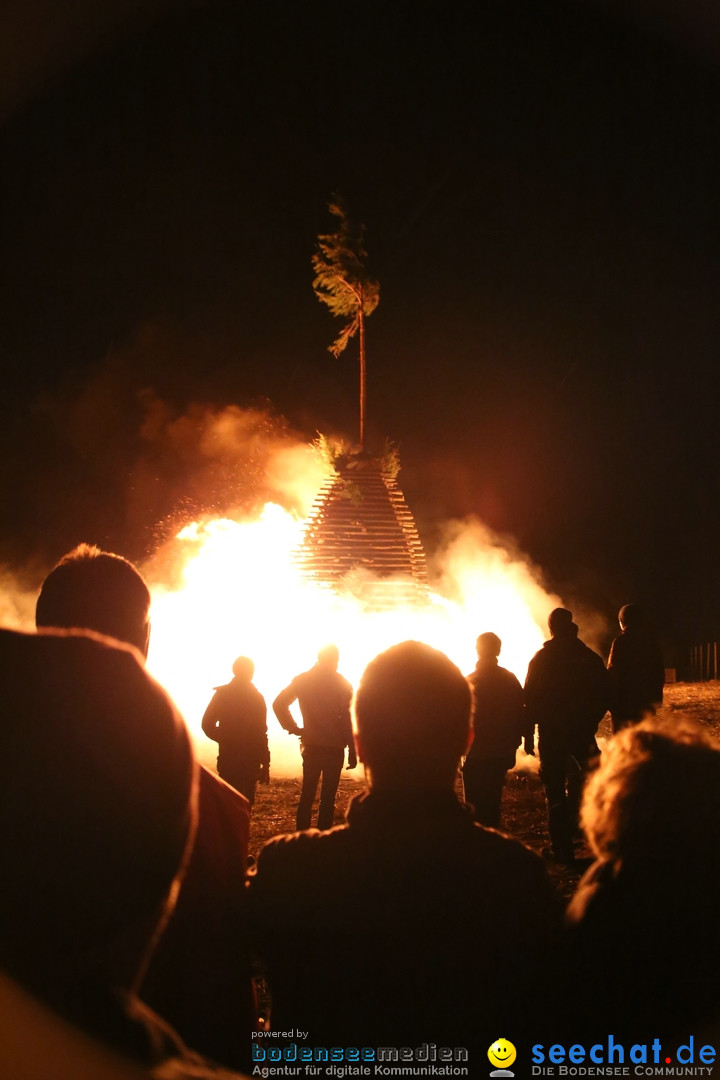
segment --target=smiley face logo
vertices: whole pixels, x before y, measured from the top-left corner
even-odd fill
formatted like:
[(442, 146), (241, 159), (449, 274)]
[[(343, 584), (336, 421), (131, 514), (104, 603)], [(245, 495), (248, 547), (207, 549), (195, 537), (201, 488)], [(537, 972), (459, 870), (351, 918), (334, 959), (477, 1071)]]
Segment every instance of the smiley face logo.
[(496, 1067), (502, 1069), (507, 1068), (513, 1064), (517, 1055), (514, 1045), (506, 1039), (500, 1038), (495, 1041), (488, 1049), (488, 1057), (491, 1064)]

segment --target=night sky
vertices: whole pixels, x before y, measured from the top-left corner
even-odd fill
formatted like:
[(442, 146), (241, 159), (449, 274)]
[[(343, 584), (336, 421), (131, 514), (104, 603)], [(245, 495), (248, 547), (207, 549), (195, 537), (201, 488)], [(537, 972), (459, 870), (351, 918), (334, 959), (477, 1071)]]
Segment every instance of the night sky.
[[(304, 438), (321, 431), (357, 435), (357, 365), (354, 345), (337, 361), (326, 351), (339, 326), (313, 296), (311, 261), (316, 234), (331, 227), (326, 201), (337, 190), (366, 227), (370, 268), (381, 284), (381, 304), (368, 322), (368, 416), (371, 445), (390, 437), (401, 448), (401, 486), (429, 546), (441, 522), (473, 513), (521, 546), (559, 592), (611, 616), (630, 598), (648, 603), (667, 642), (719, 634), (720, 550), (718, 401), (720, 217), (718, 28), (690, 18), (672, 26), (652, 4), (619, 5), (519, 2), (337, 5), (276, 2), (126, 5), (134, 14), (40, 62), (27, 43), (15, 66), (30, 75), (5, 89), (2, 145), (3, 277), (0, 311), (3, 387), (1, 559), (13, 568), (46, 566), (83, 538), (140, 559), (182, 501), (182, 454), (169, 463), (167, 447), (141, 499), (133, 483), (153, 472), (147, 437), (148, 402), (171, 418), (232, 404), (264, 410)], [(203, 499), (197, 492), (183, 504), (194, 512)], [(221, 489), (207, 499), (222, 510)]]

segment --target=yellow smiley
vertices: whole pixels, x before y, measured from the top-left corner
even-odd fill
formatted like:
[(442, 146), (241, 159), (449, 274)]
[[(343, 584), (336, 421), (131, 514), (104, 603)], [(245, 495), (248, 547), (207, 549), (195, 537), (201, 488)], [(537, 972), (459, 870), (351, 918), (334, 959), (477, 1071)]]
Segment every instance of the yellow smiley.
[(492, 1065), (500, 1068), (504, 1068), (512, 1065), (516, 1058), (516, 1050), (513, 1044), (507, 1040), (502, 1038), (497, 1040), (488, 1048), (488, 1058)]

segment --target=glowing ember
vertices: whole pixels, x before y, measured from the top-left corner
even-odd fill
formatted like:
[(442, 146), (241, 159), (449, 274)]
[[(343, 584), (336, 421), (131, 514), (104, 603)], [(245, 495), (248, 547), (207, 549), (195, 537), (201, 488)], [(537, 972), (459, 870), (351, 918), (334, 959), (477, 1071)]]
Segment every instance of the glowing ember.
[(255, 519), (242, 522), (228, 519), (197, 521), (186, 527), (144, 568), (153, 592), (150, 670), (170, 690), (197, 739), (198, 750), (205, 761), (212, 764), (217, 749), (200, 732), (200, 721), (214, 686), (230, 680), (232, 660), (246, 654), (256, 662), (255, 683), (266, 699), (273, 772), (293, 775), (301, 770), (297, 741), (283, 732), (272, 714), (271, 701), (295, 674), (313, 665), (318, 647), (332, 640), (340, 648), (340, 670), (355, 686), (368, 660), (388, 646), (406, 638), (421, 639), (443, 650), (467, 673), (475, 664), (474, 640), (481, 631), (494, 630), (503, 640), (501, 663), (523, 679), (529, 658), (542, 642), (547, 613), (558, 601), (541, 590), (527, 565), (504, 550), (477, 521), (452, 526), (444, 550), (436, 557), (434, 567), (438, 590), (429, 606), (399, 605), (389, 611), (369, 612), (358, 599), (304, 581), (292, 558), (304, 531), (304, 521), (269, 502)]

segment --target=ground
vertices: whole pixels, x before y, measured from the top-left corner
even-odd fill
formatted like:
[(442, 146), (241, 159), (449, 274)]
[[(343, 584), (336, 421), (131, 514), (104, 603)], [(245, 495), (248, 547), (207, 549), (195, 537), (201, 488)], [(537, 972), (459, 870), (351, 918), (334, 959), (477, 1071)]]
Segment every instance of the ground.
[[(533, 759), (529, 759), (527, 771), (514, 771), (508, 776), (503, 797), (502, 828), (540, 854), (549, 844), (542, 787)], [(268, 787), (259, 787), (251, 822), (250, 853), (255, 857), (266, 840), (280, 833), (294, 830), (296, 808), (300, 791), (300, 778), (272, 779)], [(669, 715), (681, 712), (707, 727), (720, 739), (720, 680), (701, 683), (677, 683), (666, 686), (663, 712)], [(363, 790), (362, 765), (356, 771), (343, 773), (337, 800), (337, 821), (341, 822), (343, 809), (354, 795)], [(562, 895), (570, 896), (582, 871), (582, 860), (577, 871), (548, 863), (548, 869)], [(600, 742), (611, 734), (607, 717), (599, 729)], [(580, 860), (591, 855), (586, 848), (578, 850)]]

